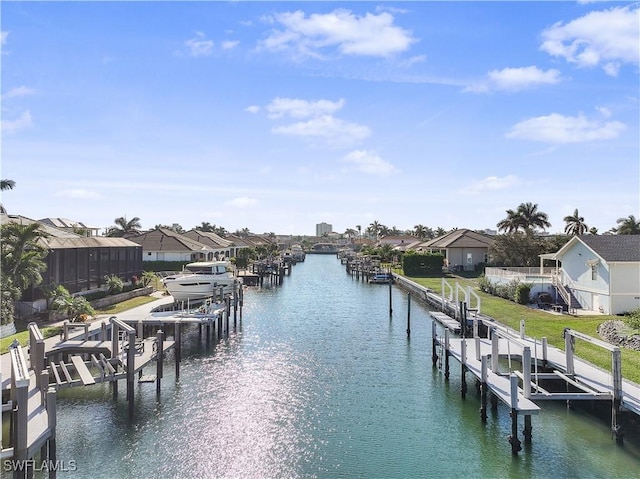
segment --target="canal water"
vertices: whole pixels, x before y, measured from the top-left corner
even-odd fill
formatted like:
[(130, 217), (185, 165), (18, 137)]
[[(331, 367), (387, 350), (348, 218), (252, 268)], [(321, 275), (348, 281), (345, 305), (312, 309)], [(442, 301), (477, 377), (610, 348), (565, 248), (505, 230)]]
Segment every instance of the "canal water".
[(533, 416), (533, 443), (514, 458), (507, 439), (510, 433), (509, 410), (501, 404), (484, 425), (479, 418), (479, 399), (471, 382), (466, 399), (461, 399), (459, 364), (453, 360), (450, 381), (431, 363), (431, 322), (426, 306), (411, 301), (411, 336), (407, 338), (407, 294), (394, 286), (392, 293), (393, 314), (389, 314), (389, 288), (385, 285), (370, 285), (349, 276), (334, 255), (308, 255), (305, 262), (297, 264), (282, 285), (246, 291), (241, 325), (226, 339), (208, 345), (198, 337), (197, 328), (183, 335), (184, 348), (179, 381), (175, 381), (173, 362), (166, 363), (160, 401), (156, 397), (154, 384), (136, 384), (135, 420), (129, 425), (124, 388), (114, 403), (108, 385), (98, 385), (59, 392), (58, 458), (69, 471), (59, 472), (58, 477), (83, 478), (312, 478), (637, 478), (640, 470), (640, 449), (629, 440), (623, 447), (616, 446), (605, 423), (559, 404), (545, 404), (540, 416)]

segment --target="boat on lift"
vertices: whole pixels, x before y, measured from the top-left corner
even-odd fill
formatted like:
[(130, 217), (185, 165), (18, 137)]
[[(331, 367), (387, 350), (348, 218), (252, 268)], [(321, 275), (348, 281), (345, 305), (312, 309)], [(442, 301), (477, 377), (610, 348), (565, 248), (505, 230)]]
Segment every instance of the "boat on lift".
[(235, 276), (230, 263), (226, 261), (212, 261), (210, 262), (197, 262), (187, 264), (180, 273), (165, 277), (162, 281), (169, 294), (173, 297), (175, 301), (184, 301), (208, 298), (218, 294), (221, 288), (224, 295), (233, 293), (242, 283), (242, 279)]

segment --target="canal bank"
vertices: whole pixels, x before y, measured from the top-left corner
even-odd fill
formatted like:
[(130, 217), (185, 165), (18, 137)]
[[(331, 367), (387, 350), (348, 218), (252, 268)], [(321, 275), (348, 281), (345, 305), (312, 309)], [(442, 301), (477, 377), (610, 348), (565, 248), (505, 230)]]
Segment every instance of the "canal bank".
[(80, 478), (189, 477), (213, 478), (262, 477), (360, 477), (383, 478), (443, 477), (555, 477), (631, 477), (640, 467), (640, 450), (629, 440), (622, 448), (615, 445), (606, 425), (586, 414), (556, 404), (543, 405), (541, 413), (533, 418), (534, 441), (513, 459), (506, 438), (512, 429), (508, 409), (500, 404), (484, 425), (479, 419), (480, 400), (473, 392), (460, 399), (461, 378), (458, 368), (452, 369), (448, 382), (440, 369), (431, 367), (431, 310), (415, 300), (411, 305), (411, 336), (407, 337), (407, 292), (392, 287), (393, 311), (390, 315), (388, 286), (364, 283), (349, 276), (333, 255), (309, 255), (282, 284), (246, 290), (243, 316), (238, 328), (221, 341), (208, 343), (195, 329), (185, 330), (179, 381), (172, 367), (166, 368), (161, 397), (157, 397), (154, 385), (136, 384), (134, 422), (128, 420), (128, 405), (124, 397), (114, 400), (107, 385), (66, 389), (59, 394), (57, 435), (58, 459), (75, 462), (74, 472), (58, 473), (58, 477)]

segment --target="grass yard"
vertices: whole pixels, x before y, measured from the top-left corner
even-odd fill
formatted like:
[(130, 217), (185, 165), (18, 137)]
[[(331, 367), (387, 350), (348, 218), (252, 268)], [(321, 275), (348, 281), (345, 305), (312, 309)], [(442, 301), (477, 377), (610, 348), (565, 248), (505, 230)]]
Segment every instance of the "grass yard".
[[(564, 350), (563, 330), (567, 327), (598, 339), (597, 327), (602, 323), (614, 319), (621, 319), (617, 316), (605, 316), (601, 315), (585, 316), (556, 315), (534, 309), (481, 292), (478, 288), (475, 278), (457, 277), (450, 275), (445, 277), (446, 281), (454, 287), (456, 282), (465, 288), (470, 285), (481, 298), (481, 311), (498, 322), (515, 330), (519, 330), (521, 320), (525, 319), (525, 327), (527, 336), (538, 339), (546, 337), (549, 344)], [(611, 353), (607, 350), (587, 342), (577, 339), (575, 353), (580, 358), (611, 372)], [(640, 352), (621, 347), (623, 377), (640, 385)], [(440, 294), (442, 290), (442, 277), (415, 278), (407, 277), (411, 280)]]

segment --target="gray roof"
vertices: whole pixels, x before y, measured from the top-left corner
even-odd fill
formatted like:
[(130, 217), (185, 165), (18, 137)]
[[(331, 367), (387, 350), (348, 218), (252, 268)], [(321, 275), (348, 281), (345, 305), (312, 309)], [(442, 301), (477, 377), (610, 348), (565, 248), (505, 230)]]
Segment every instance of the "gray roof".
[(421, 244), (422, 248), (442, 249), (449, 248), (488, 248), (495, 241), (495, 237), (480, 233), (467, 229), (460, 229), (454, 230), (444, 235)]
[(213, 248), (218, 249), (223, 249), (232, 246), (232, 241), (227, 240), (212, 232), (205, 232), (197, 229), (193, 229), (183, 234), (185, 236), (191, 239), (200, 243), (205, 244)]
[(142, 246), (144, 251), (201, 251), (212, 250), (209, 246), (189, 238), (170, 229), (162, 227), (142, 234), (128, 237), (132, 241)]
[(577, 238), (581, 241), (607, 262), (640, 262), (640, 235), (582, 235)]

